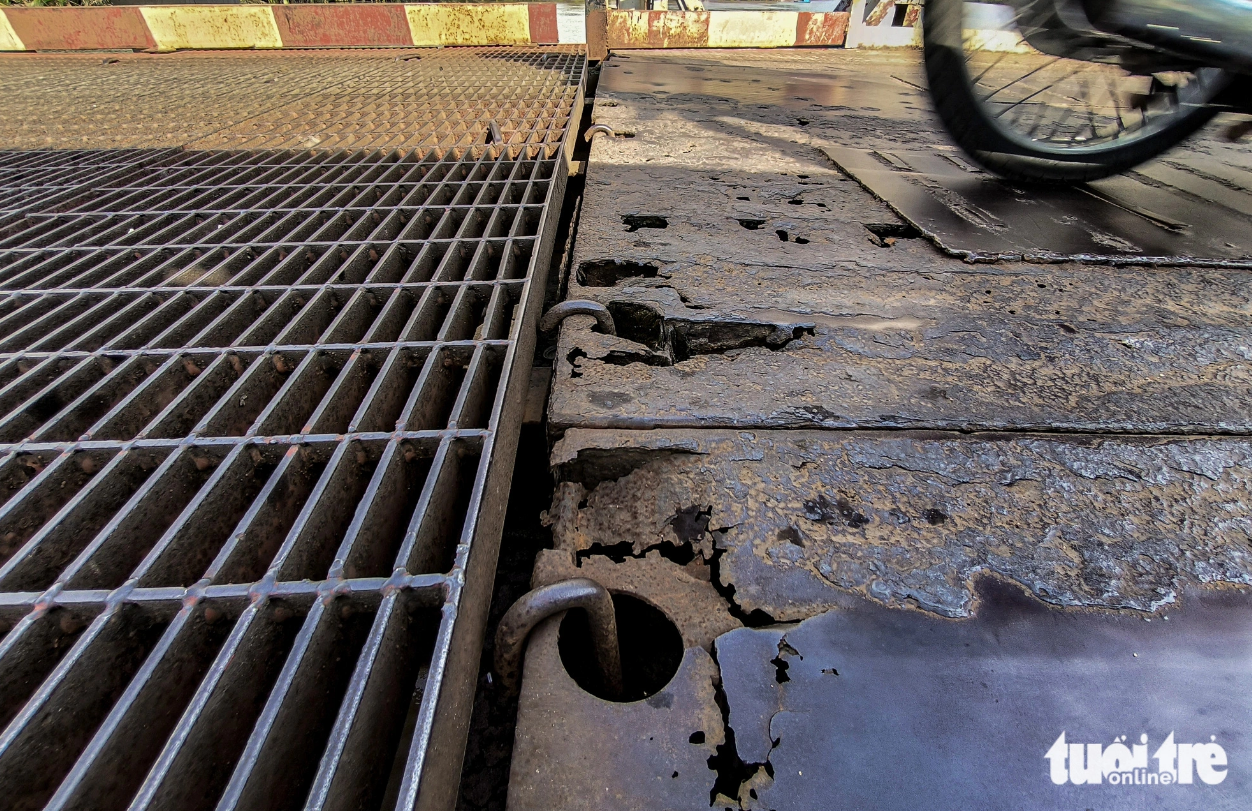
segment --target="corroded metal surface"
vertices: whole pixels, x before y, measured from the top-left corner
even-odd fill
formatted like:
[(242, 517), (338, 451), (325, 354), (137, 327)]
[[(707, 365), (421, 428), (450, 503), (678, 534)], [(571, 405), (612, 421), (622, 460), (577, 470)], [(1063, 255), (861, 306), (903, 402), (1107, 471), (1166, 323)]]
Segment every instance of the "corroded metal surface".
[(827, 148), (827, 156), (947, 252), (970, 261), (1026, 258), (1035, 261), (1079, 260), (1102, 263), (1252, 267), (1252, 241), (1249, 237), (1248, 216), (1252, 214), (1252, 172), (1216, 156), (1173, 156), (1137, 171), (1073, 188), (1029, 188), (1002, 181), (977, 168), (960, 155), (946, 150), (919, 152)]
[(619, 10), (615, 9), (607, 12), (606, 39), (608, 49), (618, 52), (623, 49), (712, 48), (765, 48), (843, 45), (848, 31), (849, 15), (846, 11), (819, 13), (783, 11), (717, 11)]
[(579, 687), (561, 665), (557, 642), (559, 621), (553, 619), (535, 631), (527, 651), (510, 776), (509, 811), (551, 811), (555, 809), (602, 809), (606, 811), (654, 811), (658, 809), (707, 809), (715, 776), (706, 763), (724, 741), (723, 722), (713, 688), (718, 671), (710, 655), (700, 647), (688, 648), (674, 677), (662, 691), (643, 701), (622, 704), (599, 699)]
[(358, 51), (300, 51), (253, 54), (218, 52), (166, 54), (0, 55), (0, 90), (7, 114), (0, 122), (0, 144), (7, 149), (118, 149), (186, 146), (195, 149), (446, 149), (484, 145), (491, 120), (497, 122), (507, 146), (559, 144), (579, 87), (567, 81), (569, 67), (581, 56), (576, 46), (541, 49), (460, 49), (453, 51), (392, 50), (383, 54)]
[[(756, 769), (739, 794), (744, 809), (874, 808), (890, 811), (1026, 808), (1054, 811), (1089, 808), (1125, 811), (1154, 808), (1236, 811), (1252, 803), (1252, 777), (1244, 766), (1252, 752), (1249, 658), (1252, 654), (1252, 604), (1247, 594), (1215, 593), (1189, 595), (1165, 620), (1106, 613), (1050, 610), (1004, 586), (983, 582), (981, 608), (973, 621), (951, 622), (917, 612), (891, 611), (864, 605), (823, 614), (791, 627), (734, 630), (717, 640), (717, 653), (739, 755)], [(1156, 760), (1170, 742), (1198, 752), (1198, 758)], [(1162, 772), (1179, 781), (1161, 786)], [(1064, 738), (1063, 755), (1053, 749)], [(1212, 744), (1221, 754), (1209, 760)]]
[(533, 579), (536, 584), (557, 582), (570, 577), (585, 577), (595, 580), (614, 592), (633, 594), (662, 610), (674, 623), (686, 647), (699, 647), (711, 652), (713, 641), (721, 634), (742, 626), (740, 621), (731, 614), (728, 605), (712, 585), (710, 568), (698, 557), (683, 566), (661, 556), (656, 548), (640, 557), (626, 557), (618, 561), (602, 555), (581, 556), (567, 549), (543, 550), (536, 561)]
[(543, 620), (571, 609), (579, 609), (586, 613), (601, 679), (605, 690), (614, 698), (622, 693), (620, 650), (612, 599), (608, 591), (595, 581), (587, 578), (571, 578), (534, 589), (521, 597), (509, 609), (501, 620), (496, 633), (494, 672), (511, 695), (518, 692), (524, 650), (529, 634)]
[(560, 618), (550, 620), (533, 632), (524, 663), (523, 695), (519, 707), (508, 799), (510, 811), (552, 811), (556, 809), (603, 809), (607, 811), (706, 808), (718, 775), (708, 764), (725, 742), (723, 712), (717, 701), (717, 668), (710, 654), (714, 638), (740, 627), (708, 581), (707, 567), (696, 565), (684, 567), (658, 556), (615, 563), (605, 558), (589, 558), (576, 566), (575, 555), (557, 550), (543, 552), (537, 560), (533, 583), (537, 586), (575, 576), (592, 577), (615, 593), (631, 594), (662, 610), (676, 625), (685, 649), (676, 673), (663, 689), (644, 700), (625, 703), (606, 701), (583, 690), (565, 671), (558, 648)]
[[(1250, 280), (1245, 270), (1021, 262), (972, 265), (944, 255), (832, 163), (822, 149), (857, 147), (892, 155), (928, 153), (960, 173), (956, 152), (933, 146), (943, 138), (929, 116), (914, 67), (897, 55), (824, 53), (725, 56), (721, 65), (704, 55), (633, 56), (608, 62), (597, 95), (595, 118), (616, 133), (594, 140), (568, 289), (570, 297), (595, 300), (609, 308), (617, 325), (617, 338), (591, 331), (589, 318), (566, 321), (556, 353), (550, 419), (555, 430), (574, 427), (752, 426), (1188, 432), (1244, 432), (1250, 428)], [(1230, 224), (1247, 214), (1224, 208), (1221, 223), (1236, 248), (1219, 247), (1235, 258), (1248, 230)], [(1161, 162), (1143, 170), (1145, 177), (1180, 172)], [(1201, 139), (1196, 150), (1219, 151), (1214, 141)], [(1187, 153), (1172, 153), (1169, 162), (1194, 161)]]
[[(1055, 788), (1044, 756), (1064, 728), (1074, 744), (1150, 732), (1156, 746), (1174, 728), (1183, 742), (1220, 740), (1246, 760), (1245, 696), (1252, 530), (1245, 504), (1252, 479), (1249, 276), (1237, 268), (1023, 261), (1019, 251), (979, 265), (946, 255), (828, 159), (837, 147), (881, 154), (886, 173), (902, 155), (924, 154), (966, 173), (928, 114), (912, 56), (837, 53), (669, 54), (610, 59), (597, 94), (595, 118), (609, 129), (593, 142), (567, 293), (605, 305), (618, 334), (604, 334), (585, 314), (565, 320), (556, 350), (549, 413), (558, 485), (547, 517), (556, 547), (538, 566), (622, 580), (660, 564), (708, 573), (706, 596), (667, 604), (674, 617), (720, 608), (749, 627), (723, 632), (711, 646), (723, 690), (725, 742), (707, 762), (713, 807), (753, 809), (868, 808), (1174, 808), (1172, 796), (1109, 786)], [(1173, 164), (1236, 154), (1203, 138), (1142, 173), (1194, 195), (1205, 190)], [(1214, 226), (1232, 232), (1211, 254), (1242, 259), (1242, 191), (1227, 185)], [(1176, 807), (1242, 807), (1249, 783), (1232, 779), (1212, 793), (1206, 783)], [(601, 773), (654, 777), (644, 749), (626, 744), (605, 752)], [(633, 718), (578, 707), (578, 714), (613, 739), (630, 740)], [(529, 724), (527, 742), (567, 757), (550, 721)], [(698, 707), (676, 705), (669, 724), (685, 729), (700, 718)], [(578, 808), (578, 800), (551, 786), (540, 796), (554, 808)], [(653, 797), (653, 807), (696, 807), (677, 791)]]
[[(0, 254), (0, 718), (0, 788), (7, 808), (451, 808), (454, 803), (510, 476), (568, 159), (567, 128), (582, 92), (585, 59), (573, 50), (428, 52), (412, 64), (384, 56), (169, 57), (169, 61), (26, 57), (0, 73), (17, 113), (0, 126)], [(277, 126), (281, 120), (334, 131), (318, 143), (359, 149), (306, 149), (305, 128)], [(84, 99), (100, 99), (98, 118), (83, 114)], [(377, 114), (394, 92), (395, 118)], [(273, 148), (203, 150), (208, 144)], [(284, 83), (263, 81), (285, 66)]]
[(1017, 582), (1049, 604), (1155, 610), (1174, 601), (1183, 587), (1198, 584), (1252, 584), (1252, 526), (1243, 507), (1252, 478), (1252, 445), (1246, 439), (875, 433), (572, 430), (556, 447), (553, 458), (563, 477), (550, 512), (556, 547), (576, 551), (607, 543), (631, 543), (635, 552), (659, 546), (690, 547), (707, 560), (717, 554), (722, 586), (733, 586), (733, 600), (744, 612), (760, 611), (777, 620), (798, 620), (843, 604), (853, 594), (894, 607), (914, 606), (949, 617), (968, 616), (975, 602), (971, 579), (982, 572)]

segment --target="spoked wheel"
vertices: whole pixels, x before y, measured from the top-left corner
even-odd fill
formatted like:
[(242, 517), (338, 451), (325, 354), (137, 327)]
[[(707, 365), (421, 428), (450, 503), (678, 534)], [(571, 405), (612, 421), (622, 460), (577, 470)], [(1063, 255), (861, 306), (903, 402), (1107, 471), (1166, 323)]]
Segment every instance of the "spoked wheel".
[(925, 63), (931, 94), (939, 116), (957, 144), (985, 168), (1011, 179), (1046, 182), (1082, 182), (1120, 173), (1169, 149), (1207, 123), (1218, 111), (1210, 104), (1229, 82), (1223, 70), (1163, 64), (1160, 57), (1111, 40), (1079, 36), (1055, 25), (1052, 0), (1014, 0), (1014, 5), (965, 2), (961, 0), (927, 0), (924, 19)]

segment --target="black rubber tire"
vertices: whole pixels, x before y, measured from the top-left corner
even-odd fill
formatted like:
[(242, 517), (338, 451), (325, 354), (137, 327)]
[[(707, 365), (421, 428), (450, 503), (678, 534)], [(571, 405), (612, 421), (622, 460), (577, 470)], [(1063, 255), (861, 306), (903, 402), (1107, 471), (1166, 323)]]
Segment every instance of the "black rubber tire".
[(1188, 138), (1212, 119), (1218, 110), (1211, 106), (1192, 108), (1155, 132), (1120, 143), (1114, 142), (1098, 147), (1087, 147), (1068, 156), (1064, 150), (1035, 148), (1007, 136), (980, 101), (967, 68), (962, 42), (964, 0), (927, 0), (924, 14), (924, 61), (932, 100), (938, 115), (951, 137), (972, 159), (991, 172), (1012, 180), (1047, 183), (1074, 183), (1090, 181), (1124, 172), (1157, 156)]

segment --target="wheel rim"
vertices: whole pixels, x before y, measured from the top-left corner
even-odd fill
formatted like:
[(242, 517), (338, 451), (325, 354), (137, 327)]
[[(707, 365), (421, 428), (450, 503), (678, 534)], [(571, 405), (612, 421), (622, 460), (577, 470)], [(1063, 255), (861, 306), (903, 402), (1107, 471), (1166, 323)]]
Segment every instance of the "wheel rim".
[(1225, 79), (1222, 71), (1208, 68), (1149, 72), (1145, 69), (1126, 69), (1139, 53), (1118, 43), (1085, 41), (1064, 43), (1042, 41), (1051, 51), (1081, 54), (1083, 59), (1047, 54), (1033, 48), (1027, 39), (1040, 43), (1039, 35), (1053, 29), (1040, 17), (1041, 9), (1052, 7), (1051, 0), (1026, 0), (1016, 5), (963, 2), (962, 43), (964, 66), (982, 111), (1004, 138), (1033, 154), (1043, 153), (1070, 160), (1121, 148), (1166, 130), (1180, 120), (1201, 111), (1220, 89)]

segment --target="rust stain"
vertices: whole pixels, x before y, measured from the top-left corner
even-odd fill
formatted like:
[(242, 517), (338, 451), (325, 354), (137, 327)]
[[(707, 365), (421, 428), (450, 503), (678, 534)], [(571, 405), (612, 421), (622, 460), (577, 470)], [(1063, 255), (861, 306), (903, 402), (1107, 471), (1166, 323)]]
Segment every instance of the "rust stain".
[[(968, 616), (974, 605), (973, 577), (990, 574), (1019, 583), (1048, 604), (1154, 610), (1171, 603), (1184, 586), (1199, 584), (1252, 584), (1252, 524), (1243, 505), (1252, 480), (1252, 443), (1243, 438), (1087, 437), (880, 433), (681, 431), (630, 432), (571, 430), (555, 448), (553, 459), (562, 477), (549, 515), (557, 548), (574, 552), (627, 542), (636, 553), (663, 546), (688, 548), (705, 560), (719, 559), (721, 586), (734, 586), (734, 598), (744, 613), (760, 610), (777, 620), (802, 619), (861, 595), (891, 607), (914, 607), (946, 616)], [(683, 517), (694, 506), (701, 520)]]
[(182, 7), (141, 7), (140, 10), (159, 49), (165, 51), (184, 49), (222, 49), (281, 48), (283, 43), (270, 7), (243, 6), (239, 7)]
[[(131, 48), (144, 49), (156, 46), (139, 10), (133, 7), (117, 8), (9, 8), (3, 12), (27, 49), (108, 49)], [(4, 49), (2, 32), (0, 34), (0, 49)]]
[(526, 4), (485, 4), (481, 5), (439, 4), (405, 5), (414, 45), (421, 46), (456, 45), (516, 45), (530, 43), (530, 15)]
[(608, 47), (625, 49), (636, 48), (696, 48), (708, 46), (709, 12), (649, 11), (636, 11), (624, 10), (608, 12), (607, 33)]
[(851, 14), (844, 12), (809, 13), (801, 12), (797, 25), (796, 46), (841, 46), (845, 42)]

